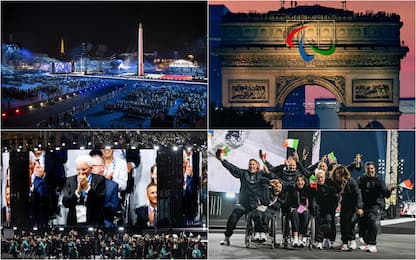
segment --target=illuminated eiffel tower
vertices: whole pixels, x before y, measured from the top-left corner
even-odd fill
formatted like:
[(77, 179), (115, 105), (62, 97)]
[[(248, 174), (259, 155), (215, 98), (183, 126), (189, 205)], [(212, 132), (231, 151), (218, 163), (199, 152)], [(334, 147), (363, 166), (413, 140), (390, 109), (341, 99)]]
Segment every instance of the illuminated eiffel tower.
[(60, 43), (60, 53), (61, 57), (64, 57), (65, 56), (64, 41), (63, 37), (62, 36)]

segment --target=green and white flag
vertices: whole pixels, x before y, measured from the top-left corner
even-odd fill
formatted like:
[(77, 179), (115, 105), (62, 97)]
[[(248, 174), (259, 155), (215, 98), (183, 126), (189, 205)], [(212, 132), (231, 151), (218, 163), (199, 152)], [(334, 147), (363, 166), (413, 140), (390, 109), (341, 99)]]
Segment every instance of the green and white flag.
[(297, 150), (298, 145), (299, 143), (299, 139), (285, 139), (284, 144), (283, 142), (283, 147), (292, 148), (296, 150)]

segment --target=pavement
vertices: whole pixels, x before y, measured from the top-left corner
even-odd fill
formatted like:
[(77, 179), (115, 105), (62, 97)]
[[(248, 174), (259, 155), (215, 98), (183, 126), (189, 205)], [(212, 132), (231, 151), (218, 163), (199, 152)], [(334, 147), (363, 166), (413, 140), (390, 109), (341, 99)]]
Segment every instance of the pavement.
[[(256, 244), (251, 248), (246, 248), (244, 242), (244, 234), (239, 232), (231, 236), (231, 246), (226, 246), (220, 245), (220, 241), (225, 237), (222, 233), (209, 233), (209, 259), (224, 259), (233, 258), (246, 259), (250, 258), (267, 259), (275, 259), (279, 258), (294, 259), (302, 258), (303, 259), (360, 259), (415, 259), (415, 236), (407, 234), (380, 234), (377, 239), (377, 243), (378, 253), (373, 253), (365, 252), (358, 249), (350, 251), (342, 251), (335, 249), (328, 249), (320, 250), (313, 247), (310, 251), (308, 248), (290, 249), (286, 249), (279, 247), (272, 249), (269, 244)], [(336, 248), (340, 246), (340, 234), (337, 234), (337, 240), (335, 243)]]
[[(210, 228), (208, 239), (209, 241), (209, 258), (216, 259), (236, 258), (241, 259), (255, 258), (262, 259), (273, 259), (282, 258), (293, 259), (297, 258), (310, 259), (320, 259), (318, 258), (330, 259), (415, 259), (415, 218), (385, 220), (381, 221), (381, 227), (380, 232), (377, 237), (377, 244), (378, 252), (374, 253), (364, 252), (358, 249), (350, 251), (342, 251), (335, 249), (327, 249), (321, 250), (314, 248), (310, 250), (307, 248), (286, 249), (282, 247), (277, 247), (271, 250), (271, 245), (269, 241), (262, 243), (254, 243), (250, 248), (246, 248), (244, 241), (244, 228), (237, 228), (230, 240), (232, 245), (228, 246), (220, 245), (220, 241), (224, 239), (224, 228)], [(335, 248), (339, 247), (341, 243), (339, 230), (338, 230), (335, 244)], [(278, 236), (279, 241), (281, 237)]]
[(10, 116), (6, 119), (2, 121), (4, 128), (36, 128), (37, 123), (47, 121), (51, 116), (54, 120), (57, 114), (65, 112), (70, 112), (74, 106), (76, 106), (90, 102), (93, 99), (97, 97), (103, 96), (112, 92), (116, 87), (115, 83), (114, 84), (90, 91), (83, 95), (78, 95), (67, 100), (55, 104), (37, 108), (32, 110), (26, 111), (23, 114), (15, 116)]
[(114, 103), (115, 101), (119, 101), (125, 96), (127, 92), (133, 90), (135, 87), (131, 86), (119, 93), (110, 98), (99, 103), (85, 110), (74, 115), (75, 118), (81, 119), (85, 116), (87, 120), (93, 128), (142, 128), (141, 125), (142, 120), (133, 118), (129, 118), (125, 116), (125, 112), (117, 111), (106, 111), (104, 108), (105, 104), (110, 103)]

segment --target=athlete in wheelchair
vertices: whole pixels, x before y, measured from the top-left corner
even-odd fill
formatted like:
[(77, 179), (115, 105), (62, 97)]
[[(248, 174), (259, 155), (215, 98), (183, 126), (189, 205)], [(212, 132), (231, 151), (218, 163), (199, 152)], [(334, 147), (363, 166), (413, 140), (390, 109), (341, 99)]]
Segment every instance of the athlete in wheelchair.
[[(283, 232), (285, 236), (285, 243), (288, 243), (288, 237), (290, 233), (292, 236), (291, 243), (291, 247), (303, 247), (307, 246), (311, 247), (315, 234), (315, 223), (314, 204), (310, 189), (307, 185), (307, 181), (304, 175), (297, 175), (295, 179), (295, 185), (287, 185), (287, 201), (288, 211), (284, 214), (283, 227)], [(289, 231), (291, 228), (291, 233)]]
[(271, 180), (262, 178), (260, 185), (259, 206), (248, 214), (247, 218), (246, 237), (245, 236), (246, 247), (250, 247), (251, 242), (263, 242), (270, 240), (272, 249), (276, 244), (276, 233), (280, 211), (282, 206), (285, 201), (285, 193), (283, 190), (283, 183), (278, 179), (271, 179)]
[(260, 166), (258, 162), (254, 159), (250, 159), (248, 165), (248, 169), (241, 169), (224, 159), (223, 155), (220, 150), (217, 150), (216, 155), (217, 158), (221, 163), (230, 173), (232, 175), (240, 180), (239, 204), (238, 204), (233, 208), (232, 212), (228, 218), (226, 226), (225, 236), (224, 240), (219, 243), (222, 245), (230, 246), (230, 238), (232, 235), (239, 219), (245, 214), (249, 215), (258, 206), (259, 190), (260, 187), (259, 184), (264, 172), (260, 170)]

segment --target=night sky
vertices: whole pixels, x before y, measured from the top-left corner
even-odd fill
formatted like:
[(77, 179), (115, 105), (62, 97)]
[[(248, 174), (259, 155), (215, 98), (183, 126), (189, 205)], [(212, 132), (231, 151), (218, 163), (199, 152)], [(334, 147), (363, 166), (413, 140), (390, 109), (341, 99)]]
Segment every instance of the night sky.
[(207, 35), (206, 2), (6, 2), (2, 2), (2, 43), (9, 43), (10, 37), (19, 47), (28, 49), (33, 52), (46, 53), (52, 57), (56, 56), (59, 52), (59, 44), (62, 36), (65, 40), (65, 49), (67, 53), (72, 49), (79, 48), (81, 42), (90, 42), (96, 47), (100, 44), (108, 47), (108, 51), (118, 53), (137, 51), (137, 30), (139, 21), (143, 23), (144, 41), (144, 52), (158, 51), (162, 55), (168, 55), (176, 51), (184, 54), (193, 49), (197, 42)]

